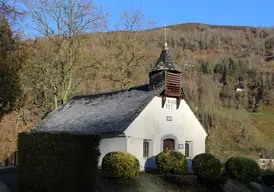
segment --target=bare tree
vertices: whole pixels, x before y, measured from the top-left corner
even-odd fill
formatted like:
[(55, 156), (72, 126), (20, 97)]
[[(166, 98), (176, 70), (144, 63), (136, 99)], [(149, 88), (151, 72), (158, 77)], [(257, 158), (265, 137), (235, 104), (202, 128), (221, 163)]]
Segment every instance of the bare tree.
[(4, 19), (8, 20), (10, 24), (17, 24), (20, 19), (25, 18), (21, 16), (24, 16), (25, 14), (25, 13), (22, 8), (20, 8), (16, 2), (16, 0), (0, 0), (0, 19)]
[[(136, 84), (133, 72), (137, 67), (145, 69), (145, 64), (148, 59), (145, 49), (146, 45), (146, 41), (147, 35), (145, 18), (140, 9), (137, 10), (132, 10), (124, 11), (121, 15), (121, 23), (115, 26), (116, 31), (112, 33), (107, 33), (105, 41), (105, 46), (109, 49), (108, 56), (108, 60), (114, 62), (113, 68), (114, 67), (115, 72), (120, 73), (115, 75), (111, 74), (109, 78), (114, 82), (119, 83), (121, 89)], [(105, 63), (109, 66), (109, 62)]]
[[(34, 83), (44, 97), (49, 97), (48, 102), (50, 103), (54, 103), (54, 108), (68, 101), (70, 96), (80, 83), (82, 79), (76, 79), (74, 74), (79, 73), (89, 67), (93, 67), (94, 61), (85, 64), (81, 63), (82, 59), (83, 44), (85, 43), (85, 37), (84, 33), (100, 31), (104, 25), (104, 15), (101, 8), (96, 7), (92, 0), (50, 0), (46, 1), (42, 0), (37, 0), (24, 3), (31, 16), (34, 27), (38, 34), (43, 36), (45, 39), (37, 38), (31, 50), (35, 59), (30, 62), (27, 68), (37, 72), (36, 78)], [(45, 48), (44, 44), (48, 44)]]

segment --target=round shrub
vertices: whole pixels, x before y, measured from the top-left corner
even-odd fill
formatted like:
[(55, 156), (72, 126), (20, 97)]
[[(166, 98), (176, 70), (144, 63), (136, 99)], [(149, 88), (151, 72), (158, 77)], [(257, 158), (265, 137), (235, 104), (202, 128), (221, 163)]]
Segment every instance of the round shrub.
[(129, 178), (134, 177), (139, 175), (140, 165), (138, 160), (135, 156), (131, 154), (126, 152), (114, 151), (115, 152), (110, 152), (105, 155), (102, 161), (102, 168), (108, 178), (128, 179)]
[(229, 159), (228, 159), (226, 163), (225, 164), (225, 170), (230, 178), (235, 179), (239, 181), (247, 183), (253, 181), (257, 181), (260, 176), (261, 171), (260, 170), (259, 165), (254, 161), (244, 157), (233, 157)]
[(156, 164), (162, 173), (173, 173), (171, 174), (178, 173), (182, 173), (187, 171), (188, 169), (187, 159), (185, 157), (182, 153), (177, 151), (171, 150), (167, 151), (166, 151), (159, 153), (156, 157)]
[(220, 161), (216, 157), (211, 154), (207, 153), (203, 153), (194, 157), (192, 161), (192, 168), (196, 175), (200, 178), (205, 180), (214, 181), (218, 179), (222, 173), (222, 166)]

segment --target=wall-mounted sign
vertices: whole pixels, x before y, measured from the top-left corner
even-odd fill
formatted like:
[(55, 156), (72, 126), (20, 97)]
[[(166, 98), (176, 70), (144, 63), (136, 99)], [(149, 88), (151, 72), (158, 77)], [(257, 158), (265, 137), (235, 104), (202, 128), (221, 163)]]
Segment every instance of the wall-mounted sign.
[(178, 149), (183, 149), (184, 147), (184, 145), (183, 144), (179, 144), (178, 147)]
[(172, 121), (172, 116), (166, 116), (166, 120), (168, 121)]

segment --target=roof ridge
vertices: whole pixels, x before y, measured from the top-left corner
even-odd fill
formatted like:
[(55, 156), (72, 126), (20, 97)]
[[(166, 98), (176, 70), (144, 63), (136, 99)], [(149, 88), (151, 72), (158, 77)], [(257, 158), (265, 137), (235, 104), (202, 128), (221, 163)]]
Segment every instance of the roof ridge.
[(105, 95), (106, 96), (110, 96), (114, 94), (116, 94), (127, 91), (129, 89), (124, 89), (115, 91), (104, 92), (92, 94), (88, 94), (78, 95), (73, 96), (71, 100), (77, 100), (85, 98), (90, 98), (94, 99)]
[(132, 90), (143, 91), (139, 88), (142, 88), (144, 86), (148, 86), (148, 84), (142, 84), (144, 85), (139, 85), (124, 89), (113, 91), (104, 92), (92, 94), (77, 95), (73, 96), (71, 100), (74, 101), (72, 100), (77, 100), (85, 98), (95, 99), (99, 97), (105, 96), (109, 96), (120, 93), (128, 91), (134, 91)]

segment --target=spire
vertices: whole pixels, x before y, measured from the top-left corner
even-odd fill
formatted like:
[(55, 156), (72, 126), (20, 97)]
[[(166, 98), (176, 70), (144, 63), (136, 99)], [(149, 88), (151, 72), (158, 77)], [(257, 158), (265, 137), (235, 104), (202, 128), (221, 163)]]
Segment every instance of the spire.
[(166, 25), (163, 29), (165, 30), (165, 45), (163, 50), (162, 51), (158, 60), (154, 65), (151, 71), (151, 72), (164, 70), (177, 71), (176, 67), (172, 60), (172, 59), (168, 46), (166, 39), (166, 31), (167, 33)]

